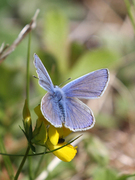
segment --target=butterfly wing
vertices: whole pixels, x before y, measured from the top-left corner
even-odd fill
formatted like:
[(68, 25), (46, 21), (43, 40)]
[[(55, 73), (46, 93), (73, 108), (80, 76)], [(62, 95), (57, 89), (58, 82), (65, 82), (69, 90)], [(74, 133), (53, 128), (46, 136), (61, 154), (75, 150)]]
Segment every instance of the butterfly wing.
[(95, 123), (95, 119), (93, 114), (90, 108), (81, 101), (79, 99), (75, 98), (66, 98), (66, 113), (65, 126), (71, 130), (72, 131), (81, 131), (89, 129), (93, 127)]
[(39, 79), (39, 85), (46, 90), (50, 92), (52, 91), (54, 87), (53, 88), (53, 84), (49, 75), (46, 69), (40, 59), (35, 53), (34, 55), (34, 59), (35, 57), (34, 64), (37, 70), (36, 72), (37, 72)]
[(64, 108), (62, 111), (61, 109), (58, 102), (54, 100), (54, 99), (50, 93), (48, 93), (42, 98), (41, 105), (41, 109), (42, 113), (44, 116), (53, 126), (58, 127), (62, 127), (62, 123), (64, 120), (64, 115), (65, 117)]
[(104, 92), (107, 86), (109, 79), (109, 73), (108, 69), (102, 69), (95, 71), (85, 75), (77, 79), (72, 81), (63, 87), (62, 89), (65, 93), (67, 97), (74, 97), (88, 99), (92, 99), (100, 97)]
[[(53, 126), (58, 127), (62, 127), (63, 125), (63, 124), (72, 131), (81, 131), (89, 129), (93, 127), (95, 123), (94, 115), (93, 114), (89, 107), (87, 106), (82, 102), (76, 98), (66, 98), (63, 103), (63, 105), (64, 109), (62, 110), (60, 107), (58, 102), (55, 102), (50, 93), (48, 93), (42, 98), (41, 105), (41, 109), (42, 113), (44, 116)], [(64, 111), (64, 114), (63, 112)]]

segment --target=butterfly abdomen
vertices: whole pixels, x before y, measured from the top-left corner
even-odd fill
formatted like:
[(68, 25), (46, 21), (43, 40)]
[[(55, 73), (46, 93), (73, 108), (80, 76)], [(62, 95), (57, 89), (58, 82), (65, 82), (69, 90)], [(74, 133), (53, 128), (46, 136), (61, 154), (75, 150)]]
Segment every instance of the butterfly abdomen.
[(65, 121), (65, 113), (64, 104), (61, 102), (58, 103), (58, 104), (60, 112), (59, 113), (60, 118), (63, 124)]

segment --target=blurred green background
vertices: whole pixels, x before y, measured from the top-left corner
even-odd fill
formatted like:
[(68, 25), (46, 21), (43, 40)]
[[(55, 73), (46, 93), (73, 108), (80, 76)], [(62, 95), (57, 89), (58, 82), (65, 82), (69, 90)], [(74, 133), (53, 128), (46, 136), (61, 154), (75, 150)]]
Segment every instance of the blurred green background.
[[(37, 9), (41, 9), (37, 19), (37, 25), (31, 34), (30, 69), (30, 105), (33, 123), (34, 126), (36, 118), (33, 108), (39, 104), (45, 92), (38, 84), (38, 80), (33, 77), (33, 75), (37, 76), (33, 62), (33, 57), (34, 53), (38, 54), (48, 71), (54, 84), (60, 84), (70, 77), (74, 79), (89, 72), (102, 68), (108, 68), (110, 71), (110, 81), (107, 90), (101, 99), (85, 101), (94, 112), (96, 119), (96, 123), (93, 129), (83, 133), (85, 138), (78, 144), (78, 153), (72, 162), (68, 163), (61, 162), (49, 175), (46, 179), (89, 180), (134, 180), (135, 178), (127, 176), (135, 173), (135, 78), (135, 59), (134, 16), (132, 24), (128, 15), (128, 11), (130, 9), (133, 14), (135, 9), (134, 1), (130, 1), (130, 5), (129, 9), (125, 5), (124, 0), (46, 0), (42, 1), (32, 0), (27, 1), (25, 0), (0, 0), (0, 47), (2, 43), (11, 45), (25, 25), (29, 23), (34, 14)], [(8, 153), (19, 154), (25, 152), (27, 143), (23, 134), (19, 127), (22, 123), (22, 111), (26, 95), (26, 64), (28, 44), (28, 34), (17, 47), (0, 65), (0, 134), (5, 144), (6, 149)], [(40, 172), (46, 169), (47, 166), (54, 157), (52, 154), (44, 157), (41, 167)], [(8, 179), (2, 158), (0, 158), (0, 179)], [(22, 158), (11, 158), (15, 172)], [(27, 162), (19, 179), (28, 179), (27, 174)], [(33, 170), (36, 168), (39, 157), (33, 157)]]

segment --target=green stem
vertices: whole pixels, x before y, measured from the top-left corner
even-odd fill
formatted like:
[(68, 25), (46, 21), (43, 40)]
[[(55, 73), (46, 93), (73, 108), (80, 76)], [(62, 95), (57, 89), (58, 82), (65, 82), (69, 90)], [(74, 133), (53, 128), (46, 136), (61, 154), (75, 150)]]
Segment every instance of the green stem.
[[(27, 81), (26, 86), (26, 97), (28, 105), (28, 109), (29, 107), (29, 91), (30, 81), (29, 70), (30, 58), (30, 54), (31, 40), (31, 31), (29, 34), (28, 45), (27, 60), (27, 76), (26, 83)], [(33, 179), (32, 176), (32, 161), (31, 163), (32, 160), (30, 156), (28, 159), (29, 174), (29, 179), (32, 180)]]
[(30, 57), (30, 51), (31, 37), (31, 31), (29, 34), (28, 44), (28, 48), (27, 59), (27, 63), (26, 67), (27, 71), (26, 74), (27, 72), (26, 79), (26, 97), (28, 105), (29, 108), (29, 90), (30, 80), (29, 71)]
[[(30, 82), (29, 71), (30, 57), (30, 47), (31, 37), (31, 33), (29, 33), (28, 44), (27, 60), (26, 71), (27, 71), (26, 74), (26, 97), (28, 105), (28, 109), (29, 107), (29, 86)], [(21, 171), (23, 167), (25, 162), (30, 150), (30, 146), (29, 145), (24, 156), (21, 163), (15, 176), (14, 180), (17, 180)]]
[[(35, 170), (35, 177), (37, 177), (40, 167), (44, 159), (44, 156), (41, 156), (36, 169)], [(46, 153), (46, 149), (47, 150), (46, 148), (44, 153)]]
[(30, 148), (30, 147), (29, 145), (26, 151), (25, 156), (23, 158), (21, 163), (15, 176), (14, 180), (17, 180), (22, 169), (28, 155)]
[[(34, 154), (30, 154), (27, 156), (32, 156), (45, 155), (51, 153), (60, 149), (68, 145), (69, 144), (70, 144), (82, 136), (82, 134), (78, 136), (72, 140), (58, 148), (50, 151), (47, 151), (39, 153)], [(9, 156), (14, 156), (18, 157), (25, 156), (23, 154), (17, 155), (12, 154), (0, 153), (0, 155)]]
[(28, 158), (29, 167), (28, 165), (29, 169), (29, 180), (33, 180), (32, 167), (32, 157), (30, 155)]
[(128, 15), (132, 24), (134, 31), (135, 34), (135, 23), (134, 19), (131, 8), (131, 4), (130, 4), (129, 0), (124, 0), (128, 13)]

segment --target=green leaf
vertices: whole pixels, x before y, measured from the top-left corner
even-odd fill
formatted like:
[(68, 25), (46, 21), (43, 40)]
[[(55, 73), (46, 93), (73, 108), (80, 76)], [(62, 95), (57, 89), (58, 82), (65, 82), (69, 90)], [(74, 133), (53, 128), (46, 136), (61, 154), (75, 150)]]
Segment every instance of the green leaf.
[(47, 135), (47, 130), (46, 126), (43, 121), (41, 121), (38, 119), (37, 118), (36, 126), (34, 130), (33, 135), (32, 143), (34, 143), (38, 145), (45, 146), (45, 144), (47, 140), (48, 136)]
[[(5, 165), (6, 168), (9, 176), (11, 180), (13, 180), (14, 175), (13, 172), (14, 172), (13, 169), (12, 164), (9, 157), (8, 156), (4, 156), (3, 154), (3, 158)], [(6, 153), (5, 147), (3, 141), (1, 137), (0, 138), (0, 152), (2, 153)]]
[(83, 75), (92, 71), (94, 71), (101, 68), (109, 68), (114, 65), (117, 61), (119, 57), (120, 56), (116, 53), (114, 53), (114, 52), (104, 48), (105, 49), (99, 49), (92, 51), (88, 51), (81, 56), (78, 60), (75, 65), (71, 70), (69, 74), (70, 74), (70, 76), (74, 78), (75, 77), (79, 77), (77, 76)]
[(36, 153), (36, 149), (34, 145), (31, 144), (33, 143), (29, 143), (29, 145), (31, 149), (34, 154)]
[(135, 177), (135, 174), (124, 174), (126, 175), (122, 175), (117, 178), (117, 180), (128, 180), (128, 178), (133, 177)]
[(109, 160), (109, 154), (107, 149), (104, 145), (102, 141), (98, 138), (97, 137), (93, 137), (89, 138), (88, 136), (88, 138), (84, 140), (86, 148), (87, 153), (89, 154), (91, 158), (99, 164), (103, 166), (108, 164)]
[(101, 128), (109, 128), (107, 129), (112, 128), (110, 129), (115, 128), (118, 126), (118, 122), (116, 121), (116, 117), (114, 116), (110, 116), (109, 114), (105, 113), (100, 113), (100, 114), (96, 116), (96, 126), (98, 127), (99, 126)]
[(68, 34), (68, 25), (67, 20), (63, 13), (57, 9), (53, 9), (47, 12), (45, 19), (45, 31), (44, 38), (46, 43), (46, 47), (48, 51), (54, 55), (57, 59), (58, 64), (60, 72), (65, 72), (65, 70), (67, 70), (68, 63), (67, 59), (68, 51), (67, 53), (68, 48), (68, 44), (67, 40)]
[(36, 153), (35, 145), (34, 147), (31, 141), (31, 138), (30, 140), (28, 136), (27, 138), (27, 135), (25, 131), (20, 127), (22, 126), (19, 126), (22, 131), (24, 134), (28, 142), (31, 149), (33, 153)]
[(18, 78), (20, 82), (23, 79), (20, 79), (19, 72), (18, 70), (9, 68), (5, 66), (3, 65), (5, 64), (1, 64), (0, 69), (1, 77), (0, 82), (1, 80), (0, 95), (0, 96), (2, 104), (6, 104), (6, 102), (15, 102), (16, 99), (17, 101), (19, 97), (22, 92), (21, 88), (23, 87), (19, 85)]
[(98, 168), (97, 168), (93, 174), (93, 180), (116, 180), (117, 178), (116, 173), (113, 171), (115, 170), (100, 167)]
[(72, 42), (70, 46), (70, 54), (69, 59), (70, 63), (69, 61), (70, 65), (71, 68), (77, 61), (80, 56), (82, 56), (85, 51), (85, 49), (84, 45), (80, 44), (82, 43), (76, 42)]

